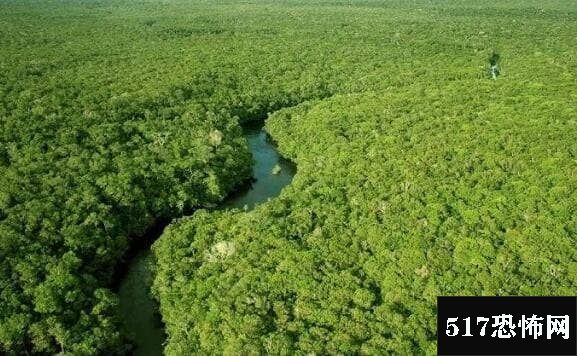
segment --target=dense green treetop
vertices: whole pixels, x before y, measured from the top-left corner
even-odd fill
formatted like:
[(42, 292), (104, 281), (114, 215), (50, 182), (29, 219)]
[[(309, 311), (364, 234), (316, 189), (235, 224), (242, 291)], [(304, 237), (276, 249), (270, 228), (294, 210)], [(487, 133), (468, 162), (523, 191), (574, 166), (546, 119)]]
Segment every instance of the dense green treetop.
[[(524, 94), (510, 96), (516, 85), (478, 82), (475, 94), (463, 82), (429, 88), (417, 85), (389, 92), (342, 96), (277, 112), (267, 121), (267, 129), (278, 141), (281, 151), (298, 163), (299, 170), (292, 184), (277, 198), (250, 212), (198, 213), (171, 226), (153, 248), (160, 262), (155, 286), (170, 335), (167, 352), (175, 355), (195, 353), (298, 353), (435, 354), (437, 295), (572, 295), (577, 289), (577, 251), (573, 245), (577, 230), (575, 204), (577, 197), (577, 141), (575, 99), (565, 92), (552, 97), (525, 88)], [(536, 101), (534, 105), (525, 105), (530, 98)]]
[[(111, 290), (112, 271), (128, 247), (154, 221), (219, 202), (251, 173), (251, 160), (239, 124), (272, 116), (266, 126), (283, 153), (298, 163), (298, 175), (280, 197), (249, 212), (200, 212), (171, 226), (155, 247), (158, 271), (155, 287), (169, 335), (167, 351), (171, 354), (227, 352), (320, 353), (434, 352), (434, 297), (439, 294), (574, 294), (576, 289), (575, 142), (577, 7), (569, 1), (329, 1), (156, 1), (10, 0), (0, 3), (0, 354), (34, 353), (109, 354), (127, 351), (117, 318), (117, 298)], [(496, 49), (500, 54), (500, 77), (494, 82), (488, 74), (489, 58)]]

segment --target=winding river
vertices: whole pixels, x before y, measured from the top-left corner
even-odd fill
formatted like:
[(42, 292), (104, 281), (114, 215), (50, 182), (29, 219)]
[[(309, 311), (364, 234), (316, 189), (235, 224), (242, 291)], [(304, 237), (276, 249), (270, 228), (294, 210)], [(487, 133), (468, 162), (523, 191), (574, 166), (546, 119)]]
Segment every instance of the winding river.
[[(149, 268), (152, 256), (150, 250), (150, 244), (161, 235), (167, 222), (163, 222), (148, 232), (145, 238), (150, 243), (145, 243), (140, 250), (130, 253), (131, 257), (122, 275), (118, 291), (120, 300), (120, 310), (124, 325), (135, 345), (134, 355), (141, 356), (153, 356), (162, 355), (163, 345), (165, 338), (164, 328), (158, 310), (157, 303), (150, 294), (150, 288), (153, 276)], [(263, 123), (256, 125), (248, 126), (243, 129), (254, 161), (253, 172), (253, 181), (231, 194), (217, 209), (241, 208), (249, 210), (259, 203), (278, 195), (283, 188), (290, 183), (297, 170), (293, 163), (282, 158), (278, 153), (267, 135), (263, 130)]]

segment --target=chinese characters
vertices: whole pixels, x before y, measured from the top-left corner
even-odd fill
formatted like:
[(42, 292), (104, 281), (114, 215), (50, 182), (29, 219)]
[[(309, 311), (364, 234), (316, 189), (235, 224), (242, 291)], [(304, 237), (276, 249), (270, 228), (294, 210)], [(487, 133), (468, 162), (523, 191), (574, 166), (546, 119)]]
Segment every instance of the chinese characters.
[[(545, 335), (546, 339), (551, 339), (555, 337), (560, 337), (566, 340), (569, 338), (570, 330), (569, 315), (547, 315), (543, 317), (533, 314), (529, 316), (523, 315), (518, 321), (514, 320), (513, 314), (501, 314), (489, 317), (477, 317), (476, 322), (479, 336), (489, 336), (494, 338), (505, 339), (513, 338), (519, 335), (522, 338), (530, 338), (537, 339)], [(458, 316), (453, 318), (447, 318), (446, 328), (445, 332), (447, 336), (473, 336), (471, 322), (471, 317), (463, 318), (464, 326), (462, 331), (457, 324), (459, 320)], [(490, 328), (490, 332), (486, 332), (488, 324)]]

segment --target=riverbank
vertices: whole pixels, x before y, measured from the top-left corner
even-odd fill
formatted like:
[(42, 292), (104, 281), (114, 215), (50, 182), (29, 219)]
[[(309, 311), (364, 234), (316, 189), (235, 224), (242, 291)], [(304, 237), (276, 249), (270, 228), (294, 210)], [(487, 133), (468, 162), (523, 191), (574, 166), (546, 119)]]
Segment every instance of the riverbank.
[[(120, 270), (121, 274), (118, 292), (120, 303), (120, 310), (124, 326), (135, 345), (134, 354), (140, 356), (154, 356), (162, 354), (165, 337), (164, 327), (158, 309), (158, 302), (152, 297), (150, 290), (153, 276), (152, 269), (152, 254), (150, 250), (152, 243), (161, 236), (164, 229), (168, 224), (169, 220), (162, 220), (150, 229), (143, 237), (143, 242), (129, 251), (125, 267)], [(214, 209), (231, 209), (235, 208), (249, 210), (253, 208), (258, 204), (278, 195), (283, 188), (291, 182), (296, 172), (296, 165), (280, 156), (267, 134), (263, 129), (263, 122), (259, 123), (245, 126), (243, 133), (247, 140), (248, 146), (253, 158), (253, 170), (252, 179), (241, 186), (231, 194), (219, 205)]]

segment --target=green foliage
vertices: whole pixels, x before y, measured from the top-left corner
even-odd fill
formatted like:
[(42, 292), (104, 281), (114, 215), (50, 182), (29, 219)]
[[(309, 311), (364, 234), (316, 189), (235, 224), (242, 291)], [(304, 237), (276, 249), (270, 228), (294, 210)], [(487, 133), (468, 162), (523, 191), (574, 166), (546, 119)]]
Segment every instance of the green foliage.
[[(300, 353), (435, 353), (435, 296), (443, 294), (573, 294), (577, 287), (575, 195), (575, 106), (577, 9), (570, 1), (501, 1), (305, 1), (213, 2), (197, 1), (6, 1), (0, 5), (0, 296), (0, 354), (36, 353), (107, 354), (127, 351), (118, 323), (116, 296), (110, 291), (113, 270), (131, 242), (156, 220), (219, 202), (250, 174), (250, 157), (239, 124), (272, 116), (266, 125), (282, 152), (299, 164), (294, 183), (279, 197), (250, 212), (200, 212), (171, 226), (154, 248), (159, 268), (154, 287), (169, 334), (167, 353), (285, 354)], [(500, 80), (487, 80), (487, 60), (496, 48), (499, 52)]]
[[(280, 197), (249, 212), (234, 211), (215, 213), (200, 212), (171, 226), (153, 248), (159, 264), (155, 287), (169, 331), (167, 354), (248, 352), (280, 354), (293, 353), (435, 353), (436, 299), (438, 295), (569, 295), (577, 289), (577, 280), (571, 266), (577, 257), (571, 212), (577, 197), (577, 167), (573, 154), (577, 140), (574, 101), (569, 93), (542, 93), (526, 90), (523, 95), (511, 96), (518, 84), (495, 87), (489, 82), (477, 81), (475, 93), (465, 89), (472, 83), (447, 83), (431, 89), (415, 85), (390, 92), (340, 96), (314, 104), (303, 105), (273, 114), (266, 124), (282, 151), (298, 162), (299, 172)], [(220, 259), (210, 258), (210, 251), (225, 241), (235, 252)], [(523, 105), (529, 97), (542, 99), (535, 106)], [(506, 102), (517, 110), (508, 111)]]

